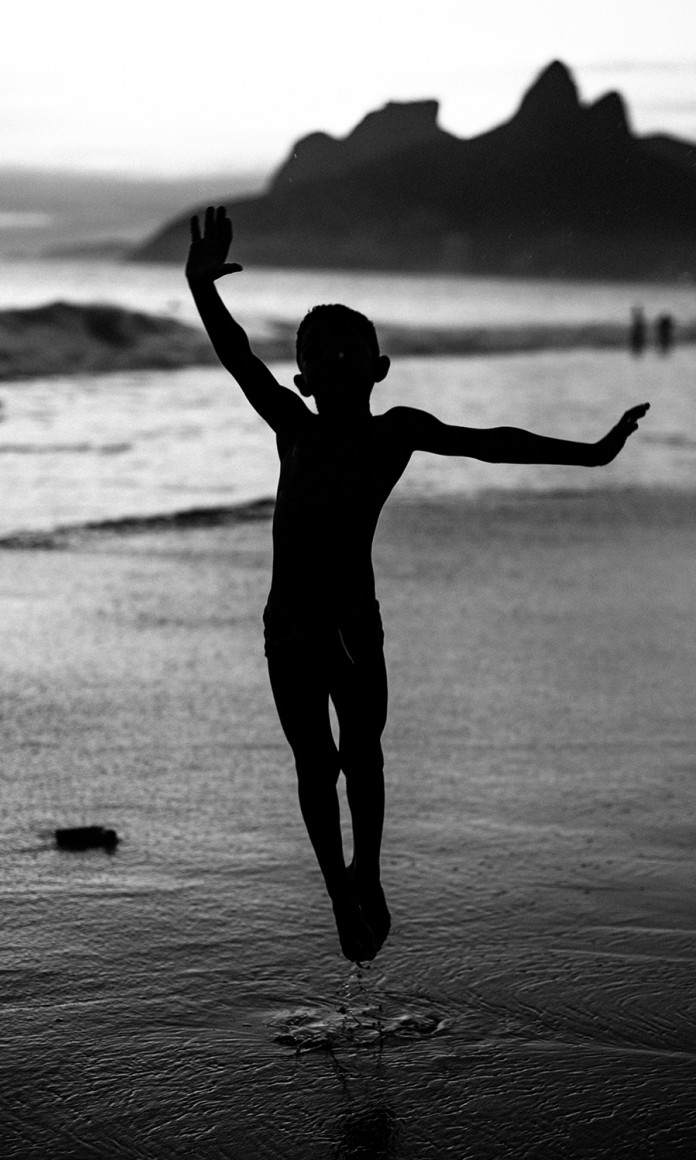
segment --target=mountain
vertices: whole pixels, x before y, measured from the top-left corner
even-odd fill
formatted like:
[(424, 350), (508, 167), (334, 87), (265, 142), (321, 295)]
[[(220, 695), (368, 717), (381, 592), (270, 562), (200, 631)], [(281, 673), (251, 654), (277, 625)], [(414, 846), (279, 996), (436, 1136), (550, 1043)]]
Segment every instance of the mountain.
[[(390, 105), (368, 115), (342, 141), (318, 132), (298, 141), (262, 195), (226, 201), (235, 226), (235, 260), (252, 265), (447, 271), (542, 276), (688, 279), (696, 277), (696, 146), (664, 136), (639, 138), (632, 130), (623, 98), (613, 91), (591, 105), (581, 103), (573, 77), (565, 65), (556, 60), (538, 76), (510, 120), (477, 137), (464, 140), (439, 128), (436, 100)], [(183, 262), (188, 246), (188, 217), (204, 207), (198, 205), (172, 221), (130, 255), (138, 261)]]

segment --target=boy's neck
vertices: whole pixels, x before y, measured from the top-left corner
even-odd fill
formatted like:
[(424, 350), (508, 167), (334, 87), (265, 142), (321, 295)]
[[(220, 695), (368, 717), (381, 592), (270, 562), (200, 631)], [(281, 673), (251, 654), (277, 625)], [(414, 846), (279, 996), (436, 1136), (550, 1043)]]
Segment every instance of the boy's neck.
[(350, 429), (360, 425), (372, 417), (368, 400), (364, 406), (348, 409), (316, 408), (319, 417), (325, 425), (339, 429)]

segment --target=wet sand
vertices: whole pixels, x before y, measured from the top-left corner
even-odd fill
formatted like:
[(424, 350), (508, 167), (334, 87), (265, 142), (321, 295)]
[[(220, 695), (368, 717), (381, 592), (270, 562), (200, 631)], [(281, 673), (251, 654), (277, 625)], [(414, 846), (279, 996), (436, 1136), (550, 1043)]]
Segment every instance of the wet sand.
[[(329, 910), (299, 817), (291, 761), (274, 716), (261, 651), (260, 616), (268, 580), (270, 527), (266, 520), (62, 538), (61, 547), (0, 551), (3, 718), (1, 890), (3, 1013), (0, 1035), (0, 1140), (6, 1157), (430, 1158), (691, 1157), (696, 1137), (693, 872), (696, 615), (693, 552), (696, 506), (691, 495), (628, 492), (489, 496), (475, 502), (391, 503), (380, 527), (376, 557), (392, 691), (386, 746), (388, 790), (383, 879), (394, 917), (393, 934), (372, 968), (361, 973), (341, 960)], [(58, 851), (51, 830), (76, 823), (112, 825), (123, 839), (115, 853)]]

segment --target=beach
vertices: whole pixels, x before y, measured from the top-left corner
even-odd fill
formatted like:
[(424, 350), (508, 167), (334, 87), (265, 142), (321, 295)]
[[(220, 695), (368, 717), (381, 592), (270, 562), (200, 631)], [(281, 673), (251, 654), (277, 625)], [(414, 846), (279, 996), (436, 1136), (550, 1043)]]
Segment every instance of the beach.
[[(691, 1157), (696, 1137), (693, 872), (696, 607), (693, 492), (683, 490), (597, 487), (587, 491), (482, 491), (472, 496), (396, 497), (385, 509), (374, 550), (378, 589), (386, 631), (391, 703), (385, 740), (387, 799), (382, 878), (393, 915), (392, 935), (374, 963), (360, 971), (341, 958), (328, 902), (301, 822), (290, 754), (275, 718), (263, 659), (261, 621), (270, 570), (270, 525), (265, 507), (176, 524), (83, 530), (0, 549), (3, 718), (2, 981), (0, 1132), (3, 1156), (19, 1160), (72, 1157), (392, 1158)], [(121, 840), (115, 852), (56, 850), (55, 827), (88, 824), (113, 826)]]

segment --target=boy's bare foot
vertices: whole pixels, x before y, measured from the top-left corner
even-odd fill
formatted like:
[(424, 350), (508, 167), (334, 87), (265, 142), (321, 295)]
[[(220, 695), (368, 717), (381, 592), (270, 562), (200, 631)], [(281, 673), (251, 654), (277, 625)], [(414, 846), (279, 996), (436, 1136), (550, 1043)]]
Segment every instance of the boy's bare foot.
[(346, 893), (332, 899), (334, 915), (342, 951), (345, 957), (352, 962), (370, 961), (375, 957), (378, 947), (373, 933), (352, 894)]
[(362, 914), (374, 936), (375, 942), (375, 953), (380, 950), (387, 938), (391, 927), (391, 918), (381, 884), (378, 880), (374, 882), (359, 880), (355, 872), (354, 865), (352, 861), (347, 871), (350, 882)]

